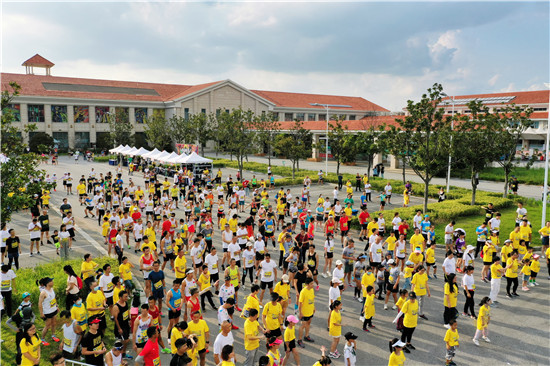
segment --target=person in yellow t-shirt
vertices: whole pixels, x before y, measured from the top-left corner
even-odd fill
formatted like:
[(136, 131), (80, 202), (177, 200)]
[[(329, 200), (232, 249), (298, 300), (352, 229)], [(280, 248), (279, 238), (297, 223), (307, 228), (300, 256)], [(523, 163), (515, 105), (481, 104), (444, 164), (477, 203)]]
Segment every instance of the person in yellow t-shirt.
[(42, 343), (38, 335), (36, 327), (34, 323), (30, 323), (23, 326), (23, 337), (20, 342), (19, 345), (21, 353), (21, 366), (32, 366), (40, 364), (41, 352), (41, 345)]
[(522, 263), (523, 265), (521, 270), (522, 276), (522, 291), (529, 291), (529, 289), (527, 286), (527, 284), (530, 278), (531, 274), (530, 263), (530, 259), (523, 259)]
[(494, 263), (490, 266), (491, 280), (491, 290), (489, 296), (493, 302), (497, 302), (497, 298), (500, 290), (501, 279), (506, 270), (502, 266), (500, 257), (494, 256)]
[(420, 266), (417, 273), (413, 275), (412, 281), (411, 282), (412, 286), (411, 291), (415, 293), (418, 298), (417, 302), (419, 307), (418, 316), (419, 316), (427, 321), (427, 317), (423, 314), (424, 297), (426, 296), (431, 297), (430, 289), (428, 283), (428, 277), (425, 268), (422, 266)]
[(512, 240), (508, 239), (506, 241), (505, 239), (504, 245), (501, 250), (501, 258), (503, 263), (506, 263), (508, 259), (514, 248), (513, 248), (512, 244)]
[(201, 319), (201, 311), (196, 311), (191, 314), (192, 321), (188, 323), (188, 328), (183, 332), (188, 335), (194, 334), (197, 338), (197, 348), (199, 355), (201, 365), (205, 365), (206, 351), (208, 351), (210, 340), (210, 335), (209, 328), (205, 320)]
[(282, 339), (282, 322), (283, 324), (282, 307), (278, 302), (279, 294), (274, 291), (271, 295), (271, 301), (267, 303), (264, 307), (262, 314), (262, 324), (268, 331), (267, 337), (276, 337)]
[(122, 278), (125, 287), (130, 291), (134, 288), (133, 281), (132, 283), (133, 277), (131, 269), (135, 266), (129, 261), (130, 260), (126, 257), (122, 257), (122, 262), (119, 266), (119, 273)]
[(511, 254), (506, 263), (506, 270), (505, 275), (507, 280), (507, 284), (506, 289), (508, 298), (512, 298), (512, 295), (517, 297), (518, 279), (518, 267), (519, 269), (518, 256), (519, 256), (518, 252), (515, 248), (511, 253)]
[(404, 366), (406, 359), (405, 355), (403, 350), (406, 345), (405, 342), (402, 341), (396, 338), (394, 338), (394, 339), (390, 341), (390, 347), (392, 350), (392, 352), (389, 359), (388, 366)]
[(184, 249), (183, 247), (179, 247), (178, 254), (174, 262), (175, 277), (178, 279), (180, 278), (182, 279), (186, 277), (186, 265), (187, 261), (184, 255)]
[(313, 342), (312, 338), (310, 338), (309, 334), (311, 322), (315, 312), (315, 303), (314, 280), (311, 278), (307, 278), (305, 281), (306, 287), (302, 289), (298, 300), (299, 306), (299, 317), (302, 321), (302, 325), (299, 330), (299, 337), (298, 344), (303, 347), (302, 336), (305, 330), (305, 335), (304, 339), (309, 342)]
[(509, 238), (512, 242), (512, 245), (513, 249), (517, 249), (519, 245), (519, 240), (521, 239), (520, 228), (519, 226), (516, 226), (512, 232), (510, 233)]
[(256, 355), (259, 348), (260, 340), (264, 338), (263, 333), (267, 330), (262, 329), (258, 321), (259, 312), (255, 309), (250, 309), (248, 318), (244, 324), (244, 340), (245, 354), (246, 358), (245, 363), (247, 365), (254, 365), (256, 362)]
[(375, 307), (374, 303), (375, 295), (374, 287), (369, 285), (366, 289), (367, 295), (365, 299), (364, 310), (364, 316), (365, 320), (363, 322), (363, 330), (369, 332), (369, 328), (376, 328), (372, 323), (372, 319), (375, 314)]
[(445, 306), (444, 315), (444, 327), (448, 328), (451, 320), (455, 319), (455, 316), (457, 312), (456, 308), (457, 304), (458, 291), (458, 287), (455, 273), (449, 273), (446, 277), (444, 288), (444, 308)]
[(364, 298), (367, 297), (367, 287), (372, 286), (373, 286), (376, 280), (376, 278), (372, 270), (372, 266), (367, 266), (366, 271), (363, 275), (361, 281), (362, 294)]
[(446, 355), (445, 357), (446, 361), (446, 365), (450, 365), (455, 355), (456, 350), (459, 346), (459, 335), (457, 329), (458, 324), (456, 320), (452, 319), (449, 323), (450, 328), (446, 332), (444, 339), (446, 346)]
[[(342, 310), (342, 304), (339, 300), (335, 300), (330, 306), (331, 310), (329, 325), (329, 334), (332, 338), (330, 350), (329, 357), (334, 358), (338, 358), (339, 356), (337, 349), (338, 344), (341, 337), (342, 321), (341, 308)], [(373, 295), (374, 297), (374, 290)]]
[[(537, 232), (541, 235), (542, 243), (542, 248), (541, 252), (548, 258), (548, 254), (546, 254), (546, 253), (550, 247), (549, 245), (550, 243), (550, 221), (547, 221), (545, 226), (544, 226)], [(549, 273), (550, 271), (550, 265), (549, 267)]]
[(415, 292), (409, 292), (409, 300), (404, 303), (402, 308), (393, 321), (394, 325), (402, 315), (404, 315), (403, 324), (403, 329), (401, 337), (401, 341), (406, 343), (405, 347), (412, 349), (416, 349), (411, 343), (413, 333), (417, 325), (418, 319), (418, 312), (419, 306), (416, 300), (417, 296)]
[(413, 274), (415, 264), (412, 261), (408, 260), (405, 263), (406, 266), (403, 271), (404, 273), (404, 278), (405, 282), (403, 288), (407, 290), (409, 290), (411, 287), (412, 274)]
[(536, 286), (540, 285), (536, 282), (536, 278), (540, 269), (540, 263), (539, 261), (540, 255), (536, 254), (532, 256), (532, 260), (530, 265), (531, 275), (529, 282), (530, 282), (529, 286), (534, 287), (532, 286)]
[(415, 270), (413, 271), (418, 271), (418, 268), (423, 265), (422, 264), (424, 260), (424, 256), (421, 252), (421, 248), (417, 247), (410, 255), (408, 259), (408, 261), (412, 262), (414, 265), (413, 269)]
[(430, 268), (433, 267), (433, 277), (437, 279), (437, 274), (436, 276), (437, 268), (437, 267), (435, 263), (435, 251), (436, 243), (432, 241), (429, 245), (428, 249), (426, 251), (426, 256), (427, 276), (429, 278), (431, 278), (430, 273)]
[(490, 339), (488, 337), (488, 327), (490, 320), (490, 310), (491, 300), (489, 297), (485, 296), (481, 301), (479, 305), (480, 307), (477, 320), (477, 327), (475, 335), (473, 339), (473, 343), (477, 346), (479, 346), (479, 342), (478, 340), (481, 334), (483, 340), (488, 343), (490, 343)]
[(395, 236), (395, 232), (394, 231), (390, 231), (390, 235), (387, 239), (386, 237), (385, 243), (387, 243), (387, 251), (392, 255), (392, 259), (395, 259), (396, 257), (394, 252), (397, 240)]
[(425, 250), (425, 241), (424, 237), (420, 232), (420, 228), (416, 228), (415, 230), (415, 234), (412, 235), (409, 241), (410, 243), (411, 252), (413, 252), (416, 248), (420, 247), (422, 252), (426, 251)]
[(296, 364), (300, 366), (300, 358), (296, 344), (295, 340), (296, 336), (295, 333), (296, 325), (299, 321), (297, 317), (293, 315), (289, 315), (286, 320), (287, 326), (284, 333), (285, 355), (283, 361), (283, 365), (287, 364), (290, 358), (290, 353), (292, 353)]

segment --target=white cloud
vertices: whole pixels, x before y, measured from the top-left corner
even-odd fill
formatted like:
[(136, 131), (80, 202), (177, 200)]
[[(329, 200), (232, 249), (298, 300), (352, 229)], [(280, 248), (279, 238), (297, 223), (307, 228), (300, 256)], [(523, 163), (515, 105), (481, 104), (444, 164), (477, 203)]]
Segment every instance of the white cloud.
[(261, 27), (269, 27), (277, 24), (278, 20), (273, 11), (273, 6), (269, 6), (270, 14), (266, 16), (267, 11), (265, 4), (250, 3), (246, 3), (239, 6), (235, 6), (231, 7), (231, 11), (227, 14), (227, 21), (229, 26), (238, 27), (242, 26)]
[(488, 80), (489, 87), (490, 86), (494, 86), (497, 82), (501, 75), (500, 74), (496, 74)]
[(459, 47), (458, 36), (461, 31), (459, 30), (448, 30), (440, 35), (435, 42), (429, 42), (428, 45), (432, 59), (437, 63), (444, 62), (444, 58), (450, 57), (452, 59), (454, 53), (458, 51)]

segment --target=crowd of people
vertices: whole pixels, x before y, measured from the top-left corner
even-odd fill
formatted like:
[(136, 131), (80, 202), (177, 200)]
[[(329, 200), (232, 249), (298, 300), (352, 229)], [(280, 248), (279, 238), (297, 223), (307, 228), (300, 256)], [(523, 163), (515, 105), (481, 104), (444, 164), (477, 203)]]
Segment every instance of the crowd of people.
[[(13, 297), (19, 263), (21, 239), (9, 223), (2, 223), (1, 292), (8, 324), (17, 334), (17, 365), (38, 365), (41, 348), (56, 345), (62, 352), (51, 359), (53, 365), (62, 365), (63, 359), (84, 360), (87, 364), (117, 366), (134, 359), (135, 365), (160, 366), (160, 353), (172, 354), (170, 366), (205, 365), (208, 356), (218, 365), (283, 366), (293, 361), (300, 366), (300, 349), (315, 342), (312, 334), (322, 335), (319, 329), (312, 330), (312, 320), (320, 306), (315, 296), (328, 277), (329, 316), (325, 321), (331, 349), (323, 348), (316, 366), (325, 366), (342, 356), (346, 366), (357, 364), (356, 332), (375, 330), (377, 301), (395, 311), (396, 338), (389, 341), (388, 365), (404, 365), (407, 354), (416, 349), (412, 339), (420, 318), (429, 319), (424, 310), (438, 274), (444, 278), (443, 319), (446, 364), (451, 365), (459, 344), (458, 323), (458, 294), (463, 291), (465, 301), (462, 316), (478, 319), (472, 342), (479, 347), (479, 339), (489, 342), (490, 307), (498, 306), (502, 277), (506, 278), (506, 297), (514, 299), (521, 279), (523, 292), (537, 286), (541, 255), (533, 253), (533, 234), (526, 209), (519, 203), (515, 229), (501, 240), (501, 216), (490, 204), (483, 208), (487, 214), (475, 233), (467, 233), (452, 221), (444, 229), (445, 257), (440, 273), (435, 258), (436, 242), (435, 225), (419, 210), (409, 223), (396, 212), (387, 224), (382, 213), (373, 217), (367, 210), (373, 191), (367, 177), (357, 175), (356, 192), (350, 181), (335, 187), (331, 198), (320, 195), (316, 201), (310, 194), (311, 180), (306, 178), (296, 197), (289, 189), (271, 187), (271, 179), (232, 180), (231, 175), (222, 183), (222, 172), (176, 172), (173, 178), (160, 177), (155, 170), (144, 169), (144, 187), (131, 181), (123, 182), (122, 172), (99, 174), (93, 170), (77, 179), (67, 173), (62, 176), (63, 192), (68, 196), (76, 194), (81, 207), (72, 207), (65, 197), (59, 209), (63, 217), (61, 227), (51, 232), (49, 215), (51, 192), (46, 189), (30, 210), (30, 256), (39, 255), (44, 242), (56, 245), (58, 255), (67, 259), (77, 237), (74, 220), (95, 219), (110, 255), (118, 259), (117, 270), (107, 264), (100, 267), (89, 254), (84, 255), (79, 276), (69, 264), (63, 268), (68, 277), (64, 304), (60, 304), (50, 276), (39, 280), (39, 304), (31, 304), (29, 292), (23, 293), (20, 305)], [(342, 324), (343, 296), (351, 298), (352, 291), (363, 327)], [(475, 306), (475, 270), (482, 282), (491, 282), (491, 293)], [(539, 229), (550, 280), (549, 242), (550, 224)], [(380, 196), (379, 209), (391, 204), (392, 187), (389, 181)], [(236, 336), (243, 337), (245, 353), (236, 355), (233, 344)], [(217, 313), (217, 323), (208, 322), (202, 317), (209, 307)], [(358, 237), (350, 229), (351, 219), (357, 215), (360, 227)], [(45, 325), (40, 331), (34, 323), (37, 310)], [(106, 332), (114, 334), (115, 344), (107, 345), (104, 341)], [(465, 234), (476, 236), (476, 246), (466, 244)], [(338, 240), (343, 248), (341, 258), (334, 258)], [(243, 331), (236, 334), (238, 317), (244, 319)], [(49, 177), (52, 190), (57, 190), (56, 180)], [(346, 194), (341, 203), (339, 194), (345, 186)], [(362, 194), (358, 201), (352, 197), (358, 190)], [(316, 238), (324, 244), (318, 249), (314, 243)], [(481, 270), (473, 266), (482, 257)], [(61, 324), (62, 338), (56, 336)]]

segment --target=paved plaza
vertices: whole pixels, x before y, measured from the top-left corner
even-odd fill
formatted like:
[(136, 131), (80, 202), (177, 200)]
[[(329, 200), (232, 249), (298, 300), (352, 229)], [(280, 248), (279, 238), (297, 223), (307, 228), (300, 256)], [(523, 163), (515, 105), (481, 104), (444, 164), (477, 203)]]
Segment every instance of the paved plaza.
[[(490, 343), (482, 342), (478, 348), (471, 342), (475, 331), (475, 320), (458, 317), (460, 345), (454, 360), (458, 365), (550, 365), (550, 323), (550, 282), (547, 278), (545, 259), (541, 259), (541, 271), (538, 278), (539, 286), (526, 293), (520, 291), (520, 297), (512, 300), (505, 298), (504, 282), (501, 289), (500, 308), (491, 308)], [(397, 312), (391, 309), (392, 299), (389, 310), (383, 310), (383, 301), (375, 300), (376, 314), (373, 320), (376, 329), (368, 333), (362, 331), (359, 315), (361, 305), (353, 299), (353, 287), (343, 293), (343, 321), (342, 334), (351, 331), (358, 335), (357, 365), (386, 365), (389, 357), (388, 341), (400, 335), (392, 322)], [(79, 204), (77, 195), (66, 196), (60, 183), (63, 172), (69, 172), (77, 179), (82, 175), (87, 176), (92, 167), (99, 173), (114, 172), (114, 167), (104, 163), (75, 162), (67, 157), (60, 157), (59, 166), (41, 165), (50, 174), (57, 173), (59, 190), (52, 193), (51, 207), (59, 207), (64, 197), (68, 198), (73, 208), (77, 226), (77, 240), (73, 245), (72, 258), (80, 258), (85, 253), (92, 253), (95, 257), (106, 253), (97, 220), (83, 218), (83, 209)], [(416, 348), (407, 355), (407, 365), (429, 365), (444, 364), (445, 346), (443, 339), (446, 330), (443, 326), (443, 273), (439, 267), (438, 278), (429, 281), (432, 297), (427, 299), (424, 312), (429, 320), (419, 319), (412, 341)], [(299, 349), (302, 366), (313, 365), (320, 356), (320, 346), (331, 347), (327, 329), (329, 279), (319, 276), (320, 290), (315, 293), (316, 312), (313, 319), (311, 335), (316, 343), (306, 343), (305, 349)], [(40, 256), (29, 257), (27, 226), (29, 218), (28, 213), (16, 213), (9, 226), (15, 228), (23, 243), (23, 267), (30, 267), (47, 262), (59, 260), (52, 245), (46, 245)], [(239, 365), (244, 361), (243, 320), (236, 316), (236, 325), (241, 328), (233, 332)], [(480, 281), (479, 272), (482, 264), (480, 258), (476, 263), (476, 292), (475, 296), (476, 308), (482, 297), (489, 295), (490, 285)], [(212, 346), (218, 330), (215, 312), (208, 306), (205, 317), (210, 328), (210, 341)], [(319, 186), (313, 183), (312, 194), (313, 200), (321, 193), (332, 198), (332, 185)], [(314, 242), (320, 259), (319, 269), (323, 267), (322, 249), (324, 240), (318, 228)], [(54, 210), (50, 215), (52, 229), (59, 227), (61, 220), (58, 210)], [(248, 282), (246, 290), (239, 291), (239, 306), (243, 305), (250, 288)], [(436, 251), (437, 265), (443, 262), (444, 248), (438, 247)], [(135, 173), (131, 179), (138, 185), (143, 185), (142, 173)], [(340, 237), (337, 235), (335, 260), (341, 258)], [(301, 163), (302, 167), (316, 170), (325, 164)], [(461, 314), (465, 299), (461, 289), (457, 308)], [(386, 210), (401, 206), (402, 198), (395, 194), (394, 203)], [(127, 255), (134, 264), (138, 263), (139, 256), (128, 250)], [(223, 169), (223, 181), (230, 174), (235, 175), (236, 169)], [(221, 247), (220, 232), (214, 234), (214, 246)], [(168, 285), (174, 277), (168, 266), (165, 270)], [(162, 365), (169, 365), (170, 355), (161, 355)], [(278, 249), (269, 248), (276, 261), (279, 257)], [(214, 365), (213, 356), (211, 352), (207, 357), (207, 365)], [(354, 167), (342, 167), (348, 172), (364, 171)], [(411, 205), (421, 203), (421, 197), (412, 197)], [(343, 357), (332, 361), (336, 365), (344, 365)], [(259, 354), (265, 354), (265, 342), (261, 342)], [(294, 196), (299, 193), (300, 187), (290, 187)], [(338, 350), (342, 353), (345, 340), (341, 339)], [(125, 186), (129, 178), (126, 169), (123, 175)], [(356, 240), (356, 247), (361, 251), (364, 244)], [(175, 213), (178, 219), (184, 214), (181, 209)], [(250, 180), (251, 172), (244, 172), (244, 177)], [(136, 271), (133, 279), (141, 279), (141, 275)], [(289, 305), (289, 312), (293, 310), (294, 302)], [(295, 292), (291, 291), (291, 299), (295, 300)], [(359, 232), (353, 232), (352, 237), (357, 238)], [(262, 174), (255, 174), (259, 178), (267, 178)], [(379, 209), (373, 205), (368, 211)], [(295, 365), (292, 357), (288, 365)], [(463, 275), (458, 274), (459, 283)], [(454, 179), (452, 185), (458, 185)], [(385, 175), (390, 179), (390, 172)]]

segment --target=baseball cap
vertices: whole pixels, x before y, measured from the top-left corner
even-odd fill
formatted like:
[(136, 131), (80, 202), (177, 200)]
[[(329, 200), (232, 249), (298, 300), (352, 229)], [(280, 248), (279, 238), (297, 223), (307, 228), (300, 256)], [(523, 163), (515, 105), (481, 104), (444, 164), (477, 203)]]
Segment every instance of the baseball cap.
[(30, 293), (28, 292), (24, 292), (22, 295), (22, 299), (24, 299), (30, 296)]
[(396, 262), (392, 259), (391, 259), (387, 261), (387, 264), (393, 264)]
[(231, 276), (226, 276), (225, 279), (225, 281), (230, 281), (231, 280)]
[(414, 252), (417, 253), (421, 253), (422, 251), (420, 247), (416, 247), (418, 248), (415, 248)]
[(268, 346), (278, 345), (282, 344), (282, 340), (281, 340), (277, 338), (273, 343), (268, 344)]
[(297, 324), (299, 321), (297, 317), (293, 315), (289, 315), (287, 318), (287, 321), (291, 323)]
[(116, 341), (113, 346), (114, 348), (118, 350), (122, 350), (123, 348), (123, 343), (120, 341)]
[(352, 332), (347, 332), (345, 335), (345, 339), (347, 340), (351, 339), (353, 340), (358, 338), (359, 337)]
[(336, 266), (344, 264), (343, 263), (341, 260), (337, 260), (336, 262)]
[(407, 260), (405, 264), (407, 265), (407, 266), (415, 264), (411, 261)]
[(92, 318), (88, 320), (88, 323), (91, 324), (96, 324), (101, 322), (102, 321), (98, 318)]
[(424, 215), (425, 219), (426, 218), (430, 216), (427, 214)]
[(288, 274), (284, 274), (282, 277), (282, 281), (285, 283), (288, 283), (289, 281), (289, 276)]

